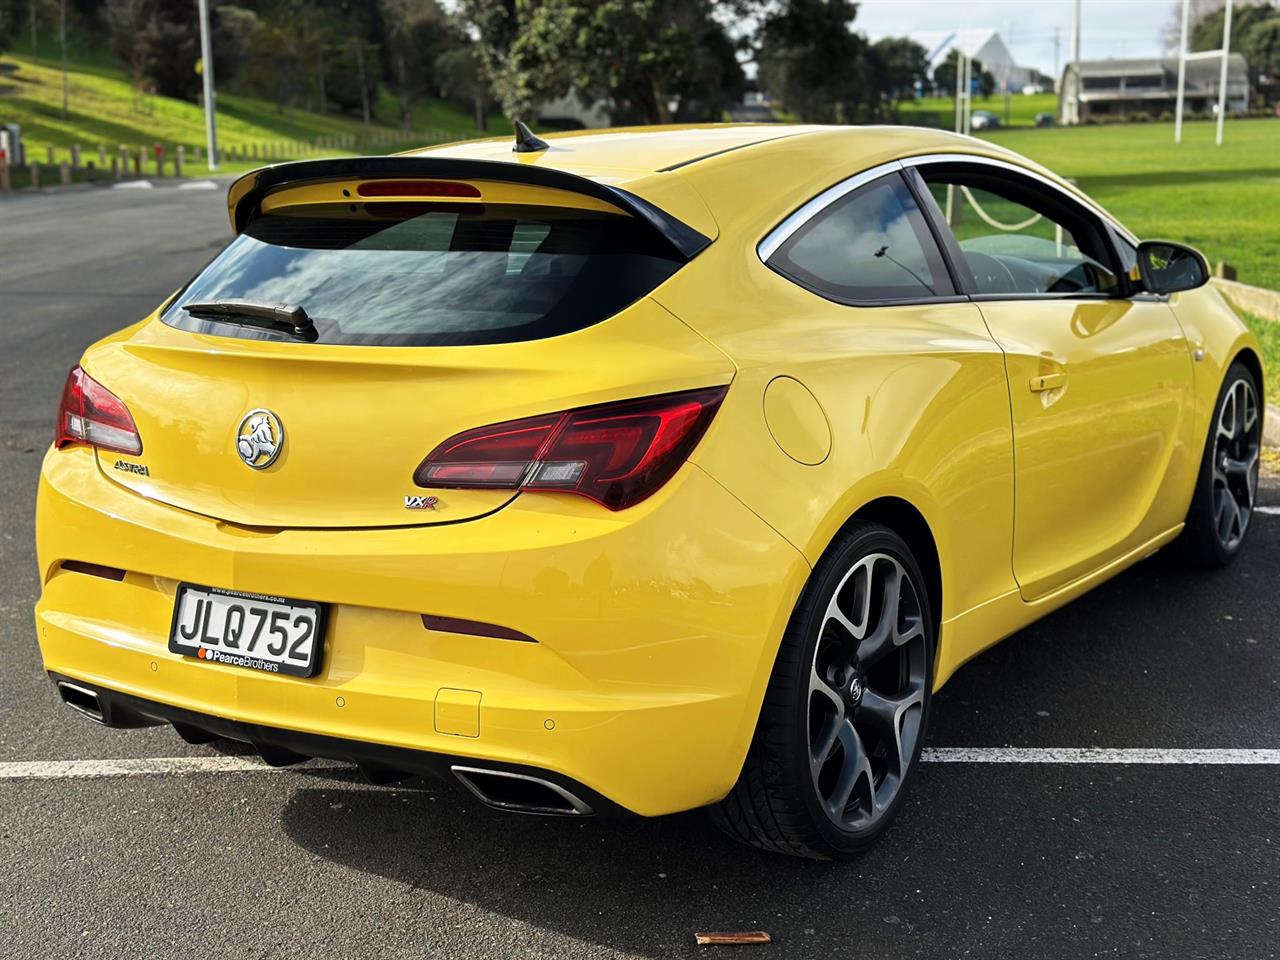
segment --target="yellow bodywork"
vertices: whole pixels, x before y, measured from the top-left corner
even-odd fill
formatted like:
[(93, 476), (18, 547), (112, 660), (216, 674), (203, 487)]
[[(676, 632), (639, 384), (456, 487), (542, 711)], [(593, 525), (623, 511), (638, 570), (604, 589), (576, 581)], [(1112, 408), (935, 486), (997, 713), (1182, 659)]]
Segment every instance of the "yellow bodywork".
[[(83, 368), (131, 407), (145, 448), (135, 459), (73, 446), (46, 454), (36, 518), (42, 593), (35, 616), (47, 670), (153, 701), (255, 724), (556, 771), (645, 816), (716, 802), (738, 778), (781, 636), (811, 569), (850, 517), (911, 518), (923, 566), (934, 574), (938, 686), (965, 660), (1176, 537), (1188, 509), (1216, 394), (1228, 364), (1258, 345), (1210, 287), (1153, 302), (951, 303), (865, 308), (824, 301), (764, 266), (756, 245), (792, 211), (837, 182), (889, 160), (937, 152), (995, 157), (1057, 179), (1024, 159), (974, 139), (908, 128), (761, 127), (741, 125), (555, 135), (548, 152), (513, 156), (508, 140), (445, 146), (420, 155), (543, 164), (625, 188), (699, 231), (713, 242), (649, 295), (604, 322), (557, 338), (509, 345), (386, 349), (241, 340), (176, 331), (152, 316), (89, 349)], [(729, 383), (713, 426), (676, 476), (650, 499), (618, 513), (566, 494), (446, 490), (428, 522), (365, 490), (405, 487), (420, 459), (442, 438), (473, 426), (616, 399)], [(183, 582), (327, 602), (331, 609), (322, 672), (308, 680), (183, 659), (166, 649), (176, 585)], [(227, 446), (242, 413), (268, 404), (288, 426), (291, 444), (265, 474), (244, 469)], [(428, 630), (421, 614), (501, 624), (539, 641), (523, 643)], [(549, 189), (479, 183), (489, 201), (609, 206)], [(271, 205), (341, 202), (356, 181), (303, 185), (272, 196)], [(127, 570), (121, 583), (62, 568), (67, 559)], [(1028, 390), (1029, 381), (1071, 371), (1065, 391)], [(114, 463), (173, 463), (144, 477)], [(163, 403), (129, 403), (139, 384)], [(197, 453), (200, 471), (180, 466)]]

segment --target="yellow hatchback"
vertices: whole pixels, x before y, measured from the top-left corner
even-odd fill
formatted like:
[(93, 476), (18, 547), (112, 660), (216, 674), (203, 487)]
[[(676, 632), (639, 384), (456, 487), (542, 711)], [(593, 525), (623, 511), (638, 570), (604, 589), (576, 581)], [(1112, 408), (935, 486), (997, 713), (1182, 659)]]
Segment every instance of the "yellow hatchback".
[(191, 743), (225, 736), (250, 743), (273, 765), (320, 757), (353, 761), (375, 782), (438, 773), (500, 809), (570, 815), (626, 810), (650, 817), (705, 806), (731, 835), (769, 850), (827, 858), (858, 853), (888, 827), (920, 757), (933, 692), (969, 657), (1179, 537), (1192, 561), (1216, 567), (1234, 559), (1250, 526), (1258, 475), (1263, 374), (1256, 342), (1207, 280), (1205, 260), (1189, 247), (1139, 240), (1073, 186), (1026, 159), (973, 138), (908, 128), (725, 125), (604, 131), (451, 145), (390, 157), (307, 161), (264, 168), (238, 180), (228, 194), (234, 241), (152, 315), (91, 347), (68, 378), (39, 492), (37, 531), (42, 593), (35, 615), (45, 666), (65, 703), (110, 727), (168, 724)]

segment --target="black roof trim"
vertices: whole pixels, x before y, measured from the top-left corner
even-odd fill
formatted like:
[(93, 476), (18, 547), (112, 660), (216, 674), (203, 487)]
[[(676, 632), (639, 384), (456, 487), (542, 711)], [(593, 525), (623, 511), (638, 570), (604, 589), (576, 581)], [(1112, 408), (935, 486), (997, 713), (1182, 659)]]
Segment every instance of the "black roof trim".
[(684, 261), (690, 260), (711, 242), (710, 238), (644, 199), (625, 190), (560, 170), (527, 164), (502, 161), (422, 156), (395, 156), (391, 157), (359, 157), (298, 161), (266, 167), (240, 178), (232, 184), (228, 196), (233, 229), (239, 234), (258, 211), (262, 200), (269, 191), (283, 185), (312, 181), (354, 179), (430, 178), (467, 180), (482, 179), (561, 189), (612, 204), (652, 227)]
[(659, 169), (657, 172), (670, 172), (695, 163), (731, 152), (804, 134), (813, 131), (792, 131), (774, 136), (731, 146), (680, 161)]

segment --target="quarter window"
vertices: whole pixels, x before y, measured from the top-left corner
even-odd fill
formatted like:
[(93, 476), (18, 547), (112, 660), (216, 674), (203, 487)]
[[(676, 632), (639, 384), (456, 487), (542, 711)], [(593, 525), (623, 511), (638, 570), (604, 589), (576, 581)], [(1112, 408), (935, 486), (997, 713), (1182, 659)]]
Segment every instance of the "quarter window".
[(849, 303), (908, 301), (954, 295), (955, 291), (930, 230), (916, 201), (898, 173), (892, 173), (852, 191), (803, 224), (769, 259), (768, 265), (797, 283), (829, 299)]

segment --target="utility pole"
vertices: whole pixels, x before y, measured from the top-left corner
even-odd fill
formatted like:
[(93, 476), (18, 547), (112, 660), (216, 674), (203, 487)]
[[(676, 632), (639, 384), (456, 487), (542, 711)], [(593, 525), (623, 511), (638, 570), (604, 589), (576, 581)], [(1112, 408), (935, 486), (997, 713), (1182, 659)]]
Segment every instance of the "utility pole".
[(963, 54), (959, 52), (957, 47), (956, 52), (955, 122), (955, 132), (963, 133), (963, 120), (962, 89), (964, 71), (963, 66)]
[(1182, 134), (1186, 64), (1188, 24), (1190, 0), (1183, 0), (1182, 6), (1179, 51), (1179, 58), (1178, 81), (1175, 114), (1175, 144), (1181, 144)]
[(1006, 126), (1011, 125), (1011, 96), (1010, 83), (1011, 73), (1014, 65), (1012, 52), (1014, 32), (1016, 25), (1016, 21), (1012, 21), (1009, 26), (1008, 35), (1008, 47), (1010, 59), (1006, 64), (1004, 73), (1005, 113), (1004, 121)]
[(208, 0), (198, 0), (201, 36), (201, 60), (206, 132), (206, 146), (208, 157), (208, 168), (212, 173), (218, 169), (217, 138), (215, 108), (215, 94), (208, 4)]
[(1230, 51), (1230, 35), (1232, 20), (1232, 0), (1226, 0), (1220, 72), (1216, 140), (1216, 145), (1221, 146), (1223, 141), (1223, 129), (1227, 102), (1226, 97), (1228, 74), (1228, 63)]
[(62, 65), (62, 118), (66, 119), (68, 115), (68, 59), (66, 37), (67, 15), (67, 0), (61, 0), (60, 7), (60, 38)]
[(1081, 55), (1081, 6), (1082, 0), (1075, 0), (1074, 6), (1073, 25), (1073, 61), (1079, 63)]
[(33, 64), (38, 64), (37, 21), (37, 0), (30, 0), (29, 10), (29, 14), (31, 41), (31, 56)]
[(1053, 44), (1054, 52), (1054, 71), (1053, 80), (1055, 93), (1059, 90), (1060, 84), (1060, 28), (1055, 25), (1054, 30)]

